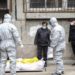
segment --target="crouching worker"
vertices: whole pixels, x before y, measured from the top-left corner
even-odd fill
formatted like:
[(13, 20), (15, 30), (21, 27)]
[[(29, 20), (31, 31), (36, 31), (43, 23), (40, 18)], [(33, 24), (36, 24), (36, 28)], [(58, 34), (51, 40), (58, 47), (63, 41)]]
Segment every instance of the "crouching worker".
[(47, 56), (48, 46), (50, 46), (50, 31), (47, 26), (48, 25), (47, 22), (43, 21), (45, 22), (42, 22), (42, 27), (38, 29), (36, 34), (34, 44), (37, 45), (37, 56), (40, 61), (42, 59), (42, 57), (45, 62), (45, 67), (47, 67)]
[(1, 52), (0, 50), (1, 54), (1, 60), (0, 64), (1, 66), (0, 71), (0, 75), (5, 75), (5, 70), (7, 58), (9, 58), (10, 62), (10, 66), (11, 72), (12, 75), (16, 75), (16, 45), (20, 44), (18, 45), (22, 46), (20, 47), (23, 48), (23, 44), (22, 43), (18, 32), (16, 27), (14, 27), (16, 26), (11, 23), (12, 19), (11, 20), (11, 15), (7, 14), (4, 15), (4, 20), (2, 24), (0, 26), (0, 48)]

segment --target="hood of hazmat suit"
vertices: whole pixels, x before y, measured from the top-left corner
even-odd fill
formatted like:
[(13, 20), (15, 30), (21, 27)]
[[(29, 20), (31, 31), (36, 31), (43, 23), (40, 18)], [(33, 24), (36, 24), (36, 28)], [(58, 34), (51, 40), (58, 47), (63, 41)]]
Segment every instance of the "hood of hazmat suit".
[(52, 17), (49, 22), (49, 23), (53, 29), (58, 23), (57, 20), (55, 17)]
[(4, 21), (5, 23), (9, 23), (12, 22), (12, 18), (10, 14), (5, 14), (4, 17)]
[(65, 48), (65, 32), (64, 28), (60, 25), (58, 23), (57, 19), (54, 17), (53, 16), (50, 20), (50, 25), (52, 26), (51, 35), (50, 40), (51, 38), (51, 48), (55, 48), (57, 51), (61, 50)]

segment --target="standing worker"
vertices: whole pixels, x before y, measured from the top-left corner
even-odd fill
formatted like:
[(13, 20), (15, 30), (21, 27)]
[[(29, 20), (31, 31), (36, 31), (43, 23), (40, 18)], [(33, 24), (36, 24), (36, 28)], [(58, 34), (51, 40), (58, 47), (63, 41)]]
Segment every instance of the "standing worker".
[(52, 17), (49, 22), (51, 26), (52, 30), (51, 31), (51, 36), (50, 40), (51, 38), (51, 43), (50, 47), (54, 50), (54, 60), (56, 65), (56, 69), (54, 73), (51, 74), (53, 75), (60, 75), (64, 73), (64, 71), (63, 58), (62, 60), (64, 50), (65, 48), (65, 32), (64, 28), (60, 25), (58, 23), (56, 18), (54, 17)]
[(34, 42), (36, 46), (37, 44), (37, 56), (39, 60), (43, 58), (45, 62), (45, 65), (43, 66), (47, 67), (47, 56), (48, 46), (50, 46), (50, 31), (47, 26), (48, 25), (47, 22), (43, 21), (45, 22), (42, 22), (42, 27), (38, 29), (35, 37), (35, 41)]
[(17, 28), (16, 29), (15, 25), (12, 24), (12, 19), (11, 15), (7, 14), (4, 15), (4, 20), (2, 24), (0, 26), (0, 43), (1, 57), (1, 64), (0, 62), (1, 67), (0, 71), (0, 75), (5, 75), (5, 70), (7, 59), (7, 55), (9, 57), (10, 63), (11, 74), (14, 75), (16, 75), (16, 47), (18, 44), (22, 47), (20, 48), (23, 48), (23, 45), (20, 38)]
[[(69, 42), (71, 42), (71, 44), (74, 56), (75, 56), (75, 21), (73, 21), (70, 23), (69, 36)], [(75, 63), (71, 64), (74, 65), (75, 65)]]

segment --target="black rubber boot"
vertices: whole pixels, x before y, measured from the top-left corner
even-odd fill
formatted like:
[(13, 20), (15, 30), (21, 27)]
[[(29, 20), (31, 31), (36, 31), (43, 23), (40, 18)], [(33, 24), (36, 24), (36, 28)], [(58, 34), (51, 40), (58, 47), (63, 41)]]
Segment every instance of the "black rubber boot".
[(64, 71), (60, 72), (63, 74), (64, 74)]
[(63, 74), (57, 73), (53, 73), (50, 75), (61, 75)]

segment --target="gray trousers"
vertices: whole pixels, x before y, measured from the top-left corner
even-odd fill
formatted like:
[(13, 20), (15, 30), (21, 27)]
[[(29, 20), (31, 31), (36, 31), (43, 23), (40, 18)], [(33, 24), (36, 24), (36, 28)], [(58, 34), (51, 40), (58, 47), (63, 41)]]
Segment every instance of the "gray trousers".
[(55, 51), (54, 54), (54, 61), (56, 66), (55, 73), (62, 73), (60, 72), (64, 71), (64, 67), (63, 60), (63, 56), (64, 50), (59, 50), (61, 51)]
[(7, 59), (7, 54), (10, 60), (10, 65), (11, 73), (12, 75), (16, 75), (16, 49), (12, 47), (10, 47), (4, 50), (1, 50), (1, 61), (0, 65), (1, 65), (0, 75), (5, 75), (5, 70)]

